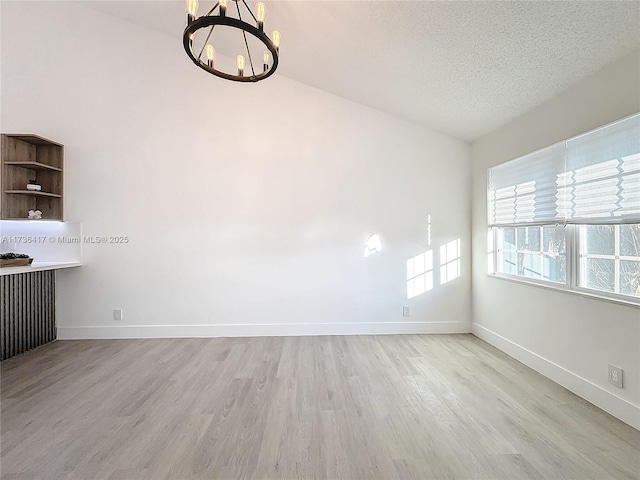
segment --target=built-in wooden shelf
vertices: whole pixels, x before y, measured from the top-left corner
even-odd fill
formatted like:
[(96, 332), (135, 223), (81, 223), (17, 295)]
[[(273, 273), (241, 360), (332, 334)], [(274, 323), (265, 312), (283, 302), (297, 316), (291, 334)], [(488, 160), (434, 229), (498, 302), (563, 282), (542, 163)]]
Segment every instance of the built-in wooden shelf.
[(19, 167), (26, 168), (34, 170), (49, 170), (53, 171), (62, 172), (62, 169), (57, 167), (37, 162), (27, 161), (10, 161), (4, 163), (7, 165), (17, 166)]
[[(28, 219), (28, 211), (33, 210), (41, 210), (43, 220), (63, 220), (63, 179), (64, 149), (63, 145), (33, 134), (1, 134), (1, 165), (0, 186), (2, 193), (0, 197), (0, 219)], [(33, 182), (43, 187), (41, 191), (27, 190), (27, 184)]]
[(62, 198), (62, 195), (58, 194), (55, 194), (41, 191), (23, 190), (8, 190), (4, 192), (7, 194), (20, 194), (38, 196), (42, 196), (58, 198)]
[(63, 145), (40, 136), (33, 134), (6, 134), (7, 137), (13, 138), (24, 142), (32, 145), (41, 146), (52, 146), (63, 147)]

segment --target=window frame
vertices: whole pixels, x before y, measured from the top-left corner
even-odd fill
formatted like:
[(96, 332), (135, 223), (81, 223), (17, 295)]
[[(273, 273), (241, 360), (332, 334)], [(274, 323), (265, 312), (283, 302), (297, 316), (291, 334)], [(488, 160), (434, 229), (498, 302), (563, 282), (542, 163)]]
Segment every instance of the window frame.
[[(545, 257), (551, 257), (550, 251), (545, 248), (545, 238), (544, 227), (550, 227), (557, 228), (557, 225), (535, 224), (537, 225), (522, 224), (515, 226), (504, 226), (496, 227), (497, 230), (504, 229), (514, 229), (514, 234), (515, 248), (507, 250), (503, 248), (499, 248), (499, 244), (501, 239), (500, 232), (495, 237), (495, 245), (492, 247), (491, 252), (496, 252), (496, 260), (493, 272), (496, 271), (501, 259), (504, 259), (504, 252), (508, 252), (515, 255), (517, 261), (514, 265), (516, 270), (520, 268), (519, 261), (520, 255), (536, 255), (541, 267), (541, 278), (531, 277), (526, 275), (514, 274), (503, 272), (498, 272), (507, 275), (512, 275), (519, 278), (524, 278), (554, 285), (561, 285), (566, 283), (566, 271), (565, 274), (565, 282), (558, 282), (551, 280), (545, 280), (544, 278), (546, 271), (542, 271)], [(530, 249), (525, 246), (524, 248), (519, 247), (520, 239), (518, 229), (537, 229), (538, 235), (538, 243), (539, 245), (537, 249)]]
[[(488, 276), (546, 288), (625, 305), (640, 308), (640, 297), (593, 289), (580, 285), (582, 256), (580, 252), (580, 242), (581, 238), (580, 224), (565, 224), (566, 258), (566, 276), (565, 283), (554, 282), (542, 279), (538, 279), (499, 271), (498, 266), (500, 254), (499, 244), (500, 234), (499, 230), (509, 228), (544, 226), (544, 224), (535, 225), (529, 224), (515, 224), (489, 227), (489, 234), (492, 239), (492, 258), (493, 264), (487, 274)], [(614, 241), (616, 253), (619, 248), (618, 241)], [(594, 258), (607, 256), (594, 254)], [(613, 224), (618, 227), (623, 224)], [(616, 240), (620, 234), (616, 233)], [(617, 263), (623, 259), (616, 259)], [(616, 227), (616, 232), (620, 231)]]
[[(586, 287), (581, 285), (584, 265), (582, 259), (585, 258), (609, 258), (614, 261), (614, 290), (619, 290), (619, 265), (621, 260), (629, 260), (626, 258), (620, 259), (620, 226), (625, 224), (611, 224), (614, 228), (614, 255), (600, 254), (581, 254), (580, 249), (581, 242), (586, 242), (585, 236), (581, 231), (582, 225), (573, 225), (572, 239), (573, 249), (575, 253), (574, 261), (571, 269), (572, 271), (571, 278), (572, 282), (570, 288), (578, 292), (590, 294), (640, 306), (640, 297), (613, 292), (604, 291)], [(638, 260), (631, 258), (632, 262)]]

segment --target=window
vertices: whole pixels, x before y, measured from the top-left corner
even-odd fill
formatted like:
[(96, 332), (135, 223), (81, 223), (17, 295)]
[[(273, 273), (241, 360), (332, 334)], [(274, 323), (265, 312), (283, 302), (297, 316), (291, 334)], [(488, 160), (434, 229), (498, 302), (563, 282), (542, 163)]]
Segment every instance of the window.
[(640, 297), (640, 225), (599, 225), (581, 226), (579, 232), (580, 257), (579, 268), (579, 286), (584, 288), (624, 295)]
[(547, 226), (511, 227), (498, 229), (497, 262), (497, 272), (557, 283), (566, 283), (566, 243), (564, 227), (551, 225)]
[(433, 288), (433, 250), (428, 251), (412, 258), (407, 261), (407, 298), (411, 299)]
[(489, 272), (565, 289), (587, 292), (640, 304), (640, 118), (639, 114), (492, 168), (488, 170)]

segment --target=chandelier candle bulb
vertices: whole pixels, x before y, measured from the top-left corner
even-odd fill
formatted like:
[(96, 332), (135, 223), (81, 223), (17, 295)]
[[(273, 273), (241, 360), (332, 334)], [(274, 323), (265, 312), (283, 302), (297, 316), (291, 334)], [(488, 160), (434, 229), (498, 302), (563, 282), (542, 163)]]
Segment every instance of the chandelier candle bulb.
[(269, 61), (270, 55), (269, 51), (265, 51), (263, 54), (263, 69), (265, 73), (269, 68)]
[(199, 4), (198, 0), (186, 0), (187, 12), (188, 13), (187, 18), (188, 23), (190, 23), (194, 21), (196, 17)]
[(237, 61), (238, 74), (239, 76), (243, 76), (244, 72), (245, 62), (245, 57), (242, 55), (237, 55), (236, 59)]
[(266, 11), (266, 7), (264, 3), (259, 1), (256, 5), (256, 14), (257, 24), (260, 31), (262, 31), (264, 26), (264, 22)]
[(219, 0), (220, 14), (222, 17), (226, 16), (227, 4), (227, 0)]
[(205, 48), (207, 59), (207, 63), (210, 68), (213, 68), (214, 65), (215, 51), (214, 47), (210, 44), (206, 44)]
[(274, 47), (275, 45), (276, 51), (279, 51), (279, 48), (281, 39), (281, 35), (279, 31), (277, 30), (273, 30), (271, 36)]

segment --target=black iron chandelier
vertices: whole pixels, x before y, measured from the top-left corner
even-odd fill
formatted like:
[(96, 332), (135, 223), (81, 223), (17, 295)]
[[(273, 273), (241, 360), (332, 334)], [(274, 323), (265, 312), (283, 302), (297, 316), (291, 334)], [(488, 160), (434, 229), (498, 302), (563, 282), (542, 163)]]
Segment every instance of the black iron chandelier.
[[(257, 82), (266, 78), (274, 73), (278, 66), (280, 39), (282, 34), (277, 30), (272, 30), (271, 38), (264, 33), (264, 23), (266, 8), (263, 2), (256, 2), (255, 15), (244, 0), (220, 0), (204, 15), (197, 18), (198, 0), (186, 0), (187, 10), (187, 24), (183, 36), (183, 43), (186, 53), (197, 66), (214, 75), (229, 80), (241, 82)], [(238, 30), (237, 43), (244, 52), (237, 55), (236, 60), (237, 73), (228, 73), (217, 68), (215, 60), (215, 50), (212, 37), (216, 26), (229, 27)], [(262, 56), (262, 65), (254, 65), (252, 51), (256, 54), (256, 40), (260, 42), (263, 51), (258, 54)], [(255, 25), (242, 20), (242, 7), (247, 10), (255, 23)], [(227, 14), (228, 3), (235, 4), (236, 17)], [(206, 34), (205, 40), (196, 42), (194, 37)], [(246, 68), (247, 58), (250, 65)], [(248, 42), (247, 32), (250, 36)]]

